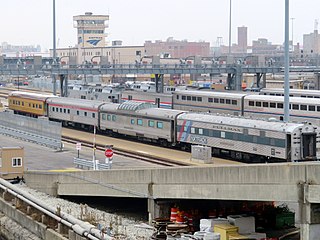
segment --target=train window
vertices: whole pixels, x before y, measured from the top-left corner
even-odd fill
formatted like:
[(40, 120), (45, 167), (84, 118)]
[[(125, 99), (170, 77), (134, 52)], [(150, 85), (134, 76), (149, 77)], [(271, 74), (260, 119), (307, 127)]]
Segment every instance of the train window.
[(270, 144), (271, 146), (275, 146), (275, 139), (271, 138), (270, 140)]
[(232, 100), (232, 105), (237, 105), (237, 100)]
[(283, 109), (283, 103), (277, 103), (277, 108)]
[(35, 108), (35, 104), (31, 105), (34, 107), (32, 108)]
[(182, 98), (182, 100), (186, 100), (186, 96), (183, 95)]
[(191, 134), (195, 134), (196, 132), (195, 128), (193, 127), (191, 127), (190, 132)]
[(154, 121), (153, 120), (149, 120), (148, 123), (149, 128), (150, 127), (154, 127), (155, 125)]
[(260, 131), (260, 137), (265, 137), (266, 133), (265, 131)]
[(258, 143), (258, 139), (257, 136), (253, 136), (252, 140), (253, 142), (254, 143)]
[(302, 98), (306, 98), (308, 96), (302, 95), (301, 96)]
[(197, 101), (200, 102), (202, 102), (202, 97), (197, 97)]
[(68, 114), (70, 114), (70, 109), (68, 109)]
[(249, 106), (254, 106), (254, 101), (249, 101)]
[(269, 107), (269, 103), (267, 102), (263, 102), (263, 107), (268, 108)]
[(37, 105), (36, 103), (35, 108), (38, 108), (38, 104)]
[(302, 110), (306, 111), (307, 109), (307, 105), (300, 105), (300, 110)]
[(317, 106), (317, 112), (320, 112), (320, 106)]
[(179, 95), (178, 96), (177, 94), (176, 99), (179, 100)]
[(259, 107), (261, 107), (261, 102), (256, 102), (256, 106)]
[(31, 103), (29, 103), (29, 107), (31, 107)]
[(141, 119), (137, 119), (137, 125), (142, 126), (143, 124), (143, 120)]
[(157, 128), (162, 129), (163, 127), (163, 123), (161, 122), (157, 122)]
[(42, 109), (42, 104), (39, 104), (39, 109)]
[(238, 134), (234, 133), (232, 138), (234, 139), (232, 140), (238, 140)]
[(226, 136), (225, 137), (225, 132), (221, 132), (220, 136), (222, 137), (220, 138), (225, 138)]
[(212, 103), (213, 102), (213, 98), (208, 98), (208, 102)]
[(231, 104), (231, 100), (230, 99), (226, 99), (226, 104)]
[(309, 105), (308, 108), (309, 111), (315, 111), (315, 106), (313, 105)]
[(297, 104), (293, 104), (292, 107), (293, 110), (299, 110), (299, 105)]
[(292, 109), (292, 104), (289, 104), (289, 109)]
[(102, 118), (102, 120), (106, 120), (106, 114), (103, 113), (101, 116)]
[(66, 113), (66, 109), (62, 109), (64, 110), (64, 113)]
[(22, 102), (22, 106), (24, 106), (24, 102)]
[(214, 103), (219, 103), (219, 99), (218, 98), (214, 98)]
[(77, 115), (80, 115), (79, 111), (77, 111)]
[(270, 103), (270, 108), (276, 108), (276, 103)]
[(133, 126), (135, 123), (135, 119), (131, 119), (130, 122)]
[(87, 112), (84, 112), (84, 116), (86, 117), (87, 116)]
[(128, 95), (128, 100), (132, 100), (132, 95)]
[(110, 121), (111, 121), (111, 115), (108, 114), (107, 116), (107, 120)]
[(203, 135), (203, 129), (201, 128), (199, 128), (199, 135)]
[(55, 108), (53, 106), (52, 109), (53, 113), (55, 110)]
[(223, 104), (225, 103), (225, 99), (220, 99), (220, 103)]
[(243, 129), (243, 134), (247, 135), (248, 133), (248, 129)]
[(55, 110), (56, 108), (56, 112), (58, 112), (58, 108), (56, 106)]
[(95, 118), (95, 113), (92, 113), (92, 118)]
[(187, 96), (187, 101), (191, 101), (191, 96)]
[(62, 108), (60, 108), (60, 113), (62, 113)]
[(184, 130), (182, 131), (187, 132), (188, 131), (188, 127), (186, 126), (184, 126)]
[(112, 115), (112, 121), (116, 121), (116, 115)]
[(192, 101), (196, 101), (197, 98), (194, 96), (192, 96)]

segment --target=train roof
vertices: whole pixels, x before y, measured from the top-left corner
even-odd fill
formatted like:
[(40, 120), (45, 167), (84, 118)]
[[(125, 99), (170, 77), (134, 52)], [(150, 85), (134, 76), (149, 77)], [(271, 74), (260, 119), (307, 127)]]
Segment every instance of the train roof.
[(186, 90), (183, 90), (179, 91), (173, 92), (174, 95), (183, 95), (181, 94), (196, 96), (217, 97), (233, 97), (240, 98), (247, 95), (246, 93), (221, 92), (213, 91), (194, 91)]
[(139, 110), (135, 113), (138, 115), (152, 117), (166, 119), (173, 119), (178, 115), (185, 112), (186, 111), (168, 109), (160, 108), (151, 108), (147, 109)]
[[(284, 96), (280, 96), (262, 95), (246, 95), (245, 100), (264, 101), (284, 102)], [(308, 98), (294, 97), (290, 97), (290, 103), (305, 104), (320, 104), (320, 100), (317, 98)]]
[(156, 106), (153, 104), (146, 102), (127, 101), (126, 101), (118, 106), (118, 110), (122, 110), (134, 112), (141, 109), (151, 108), (155, 108)]
[(244, 118), (231, 116), (212, 114), (196, 113), (186, 112), (178, 116), (178, 120), (186, 120), (220, 125), (232, 127), (237, 127), (252, 128), (260, 130), (270, 131), (285, 132), (293, 132), (297, 128), (304, 126), (306, 124), (300, 123), (286, 123), (278, 121), (274, 121), (260, 120)]
[(44, 94), (29, 92), (18, 91), (14, 91), (10, 93), (9, 92), (9, 97), (14, 97), (25, 98), (29, 99), (45, 101), (46, 99), (50, 97), (51, 98), (56, 98), (57, 96), (50, 94)]
[(46, 102), (50, 105), (60, 105), (66, 107), (66, 106), (70, 106), (82, 108), (89, 108), (98, 109), (99, 107), (100, 106), (104, 104), (109, 104), (107, 103), (102, 101), (92, 100), (87, 100), (71, 98), (64, 97), (61, 97), (57, 98), (49, 98)]
[[(310, 95), (316, 94), (314, 95), (320, 95), (320, 91), (318, 90), (301, 89), (290, 89), (289, 91), (290, 93), (294, 93)], [(259, 91), (262, 93), (266, 92), (275, 93), (284, 93), (284, 89), (282, 88), (263, 88)]]

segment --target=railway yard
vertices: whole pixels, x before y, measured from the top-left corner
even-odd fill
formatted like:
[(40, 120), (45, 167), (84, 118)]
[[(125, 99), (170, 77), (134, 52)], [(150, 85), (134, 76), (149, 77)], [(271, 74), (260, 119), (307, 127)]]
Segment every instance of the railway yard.
[[(105, 151), (106, 147), (111, 146), (114, 153), (112, 161), (112, 169), (116, 170), (133, 169), (158, 169), (165, 168), (227, 166), (247, 165), (244, 163), (214, 156), (209, 163), (201, 163), (193, 160), (190, 152), (184, 150), (166, 147), (162, 147), (155, 143), (149, 144), (139, 141), (135, 138), (125, 139), (116, 135), (112, 137), (100, 132), (94, 135), (92, 129), (80, 130), (68, 127), (63, 127), (62, 132), (63, 151), (59, 151), (51, 149), (38, 145), (2, 135), (0, 139), (0, 147), (19, 146), (23, 146), (25, 150), (25, 160), (24, 165), (26, 171), (40, 171), (68, 173), (76, 171), (86, 171), (82, 168), (78, 168), (73, 161), (76, 157), (92, 161), (93, 154), (99, 162), (106, 162)], [(159, 223), (161, 225), (179, 221), (177, 218), (173, 219), (173, 211), (178, 211), (177, 217), (179, 216), (185, 219), (192, 215), (197, 219), (198, 223), (193, 225), (193, 229), (201, 230), (205, 229), (204, 225), (201, 226), (200, 218), (207, 219), (211, 217), (220, 217), (224, 219), (228, 215), (245, 213), (248, 214), (254, 207), (262, 214), (264, 208), (268, 208), (275, 207), (276, 210), (282, 209), (279, 203), (258, 202), (249, 204), (231, 201), (208, 201), (192, 201), (183, 200), (179, 201), (168, 201), (171, 206), (171, 213), (169, 221), (167, 216), (153, 220), (154, 228), (146, 223), (146, 218), (142, 221), (136, 220), (142, 216), (140, 215), (133, 220), (126, 217), (108, 213), (85, 206), (90, 212), (96, 216), (95, 222), (106, 229), (111, 225), (115, 224), (117, 228), (113, 228), (113, 234), (119, 239), (163, 239), (163, 232), (157, 228)], [(272, 231), (264, 226), (262, 222), (256, 222), (256, 226), (261, 227), (262, 231), (269, 232), (269, 238), (265, 235), (257, 233), (256, 235), (251, 234), (252, 238), (246, 237), (232, 239), (298, 239), (297, 234), (297, 230), (294, 226), (297, 219), (297, 213), (292, 222), (292, 216), (282, 227), (282, 231)], [(53, 207), (60, 206), (62, 211), (71, 212), (73, 216), (79, 217), (82, 213), (84, 206), (61, 199), (56, 199), (43, 193), (30, 189), (21, 182), (19, 188), (25, 190)], [(184, 233), (185, 238), (180, 239), (207, 239), (200, 232), (198, 238), (191, 236), (181, 225), (174, 228), (174, 232)], [(0, 99), (4, 109), (8, 107), (7, 96), (13, 89), (0, 88)], [(87, 198), (77, 198), (69, 198), (78, 201), (87, 201), (91, 203), (93, 199)], [(275, 238), (288, 233), (289, 238)], [(77, 143), (81, 143), (81, 150), (77, 151), (76, 147)], [(17, 227), (11, 221), (7, 228)], [(106, 199), (109, 204), (116, 204), (117, 199), (113, 202)], [(207, 205), (215, 206), (210, 209), (200, 205)], [(131, 201), (135, 204), (144, 204), (143, 201), (139, 202)], [(205, 223), (202, 221), (203, 224), (213, 224), (209, 220)], [(291, 211), (284, 207), (290, 214)], [(289, 206), (296, 208), (293, 204)], [(22, 91), (29, 91), (27, 88)], [(4, 217), (0, 220), (4, 222)], [(185, 212), (183, 208), (188, 209)], [(225, 203), (225, 207), (221, 206)], [(206, 215), (203, 211), (207, 211)]]

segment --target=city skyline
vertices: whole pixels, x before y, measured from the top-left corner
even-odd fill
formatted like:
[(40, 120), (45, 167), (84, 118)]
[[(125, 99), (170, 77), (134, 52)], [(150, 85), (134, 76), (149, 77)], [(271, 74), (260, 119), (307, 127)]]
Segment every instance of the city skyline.
[[(222, 1), (214, 0), (197, 0), (174, 1), (164, 0), (156, 4), (151, 1), (144, 0), (130, 1), (112, 1), (92, 0), (89, 5), (85, 0), (71, 1), (56, 0), (57, 47), (64, 47), (75, 46), (77, 39), (76, 30), (73, 26), (73, 16), (90, 12), (94, 14), (108, 14), (110, 17), (107, 41), (110, 45), (112, 40), (122, 40), (124, 45), (143, 45), (145, 41), (165, 40), (169, 37), (179, 40), (198, 41), (208, 41), (213, 47), (218, 37), (222, 37), (224, 45), (228, 45), (229, 19), (229, 0)], [(23, 1), (14, 0), (5, 2), (1, 5), (3, 10), (0, 23), (2, 31), (0, 41), (9, 43), (13, 45), (35, 45), (40, 44), (43, 49), (52, 48), (52, 0), (35, 0)], [(232, 43), (237, 43), (237, 27), (245, 25), (248, 29), (248, 45), (258, 38), (267, 38), (271, 43), (282, 44), (284, 40), (284, 1), (274, 0), (265, 1), (247, 0), (236, 1), (232, 0)], [(302, 45), (303, 34), (314, 32), (315, 19), (319, 19), (320, 15), (317, 11), (320, 6), (320, 2), (311, 0), (304, 1), (290, 0), (290, 18), (294, 18), (290, 23), (290, 41), (292, 37), (292, 27), (294, 44), (298, 42)]]

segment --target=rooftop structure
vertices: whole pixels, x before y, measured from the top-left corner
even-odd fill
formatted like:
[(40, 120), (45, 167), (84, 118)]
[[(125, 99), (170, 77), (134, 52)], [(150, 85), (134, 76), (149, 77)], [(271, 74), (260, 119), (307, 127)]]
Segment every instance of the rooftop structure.
[(103, 47), (107, 44), (106, 43), (105, 39), (107, 35), (105, 31), (105, 29), (109, 27), (108, 26), (107, 22), (109, 19), (109, 15), (94, 15), (90, 12), (86, 12), (85, 15), (80, 15), (72, 17), (75, 23), (74, 22), (74, 27), (77, 28), (78, 44), (81, 48), (88, 47)]

